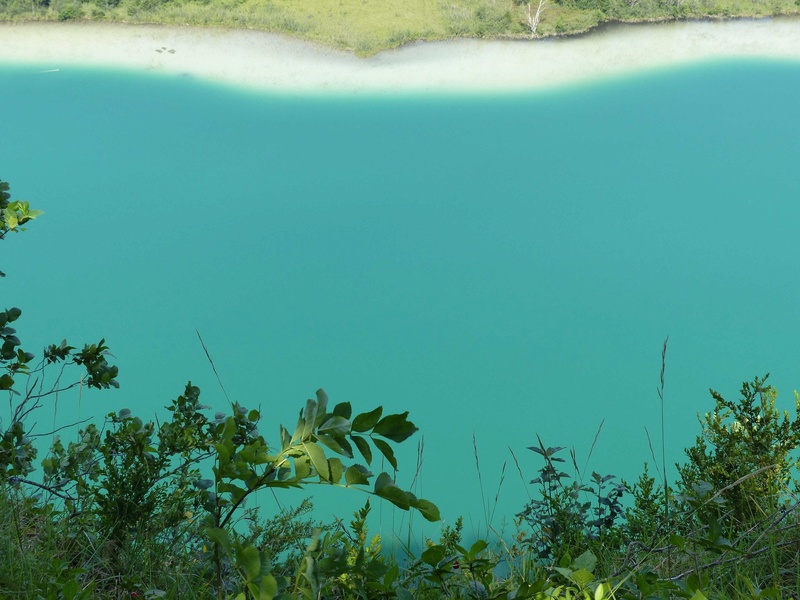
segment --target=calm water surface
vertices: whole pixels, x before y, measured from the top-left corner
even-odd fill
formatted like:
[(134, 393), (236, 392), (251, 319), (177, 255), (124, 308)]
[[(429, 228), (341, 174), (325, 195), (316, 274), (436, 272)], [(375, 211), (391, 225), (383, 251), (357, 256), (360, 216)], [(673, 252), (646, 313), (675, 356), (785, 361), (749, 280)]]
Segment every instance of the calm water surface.
[[(476, 435), (486, 499), (493, 503), (504, 461), (509, 461), (493, 526), (520, 510), (528, 497), (507, 449), (514, 448), (527, 481), (540, 465), (528, 449), (540, 434), (546, 445), (574, 446), (584, 461), (600, 422), (606, 421), (587, 469), (634, 478), (649, 454), (645, 425), (660, 446), (657, 389), (662, 341), (670, 335), (667, 371), (667, 442), (672, 462), (697, 433), (696, 413), (710, 410), (709, 386), (734, 396), (743, 380), (769, 371), (788, 408), (793, 388), (800, 385), (798, 225), (800, 221), (800, 65), (750, 62), (712, 64), (553, 93), (477, 98), (326, 99), (281, 97), (218, 87), (184, 79), (73, 70), (0, 69), (0, 177), (11, 182), (13, 194), (47, 213), (28, 233), (3, 243), (2, 305), (24, 308), (18, 331), (29, 349), (66, 338), (75, 343), (107, 338), (121, 368), (120, 391), (59, 398), (57, 422), (128, 408), (153, 416), (192, 379), (215, 409), (225, 402), (194, 331), (200, 330), (232, 400), (264, 409), (263, 434), (274, 440), (279, 422), (292, 425), (305, 399), (324, 386), (333, 402), (351, 401), (357, 412), (380, 404), (393, 413), (408, 409), (422, 433), (400, 455), (399, 483), (409, 486), (416, 461), (416, 441), (424, 438), (423, 464), (415, 491), (439, 504), (447, 521), (464, 514), (468, 528), (480, 534), (486, 526), (471, 440)], [(364, 502), (361, 494), (314, 489), (320, 518), (347, 517)], [(398, 530), (403, 515), (382, 507), (381, 523)], [(43, 429), (54, 419), (49, 407), (40, 419)]]

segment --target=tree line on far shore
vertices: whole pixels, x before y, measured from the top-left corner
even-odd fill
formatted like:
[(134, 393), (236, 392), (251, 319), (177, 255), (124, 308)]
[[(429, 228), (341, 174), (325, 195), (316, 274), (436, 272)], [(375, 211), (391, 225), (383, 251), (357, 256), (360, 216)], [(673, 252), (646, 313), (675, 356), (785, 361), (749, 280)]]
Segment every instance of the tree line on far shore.
[(800, 0), (406, 0), (400, 5), (392, 0), (340, 0), (334, 3), (323, 0), (126, 0), (0, 0), (0, 20), (49, 20), (56, 21), (83, 20), (107, 22), (152, 23), (243, 28), (283, 33), (366, 55), (420, 40), (438, 40), (459, 37), (486, 38), (537, 38), (581, 33), (608, 22), (651, 22), (684, 19), (716, 19), (800, 14)]

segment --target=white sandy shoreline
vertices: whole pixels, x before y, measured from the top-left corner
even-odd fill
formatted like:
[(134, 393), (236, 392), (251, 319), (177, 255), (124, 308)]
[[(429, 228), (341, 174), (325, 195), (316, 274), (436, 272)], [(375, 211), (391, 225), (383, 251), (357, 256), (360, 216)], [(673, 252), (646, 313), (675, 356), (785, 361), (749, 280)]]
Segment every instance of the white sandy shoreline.
[(33, 65), (48, 69), (63, 69), (76, 66), (117, 67), (186, 75), (210, 80), (282, 92), (299, 93), (484, 92), (542, 89), (623, 75), (644, 70), (724, 58), (768, 58), (800, 61), (800, 20), (790, 18), (712, 22), (677, 22), (661, 24), (608, 27), (586, 36), (533, 42), (464, 40), (420, 43), (365, 59), (283, 36), (261, 32), (164, 26), (82, 23), (0, 23), (0, 65)]

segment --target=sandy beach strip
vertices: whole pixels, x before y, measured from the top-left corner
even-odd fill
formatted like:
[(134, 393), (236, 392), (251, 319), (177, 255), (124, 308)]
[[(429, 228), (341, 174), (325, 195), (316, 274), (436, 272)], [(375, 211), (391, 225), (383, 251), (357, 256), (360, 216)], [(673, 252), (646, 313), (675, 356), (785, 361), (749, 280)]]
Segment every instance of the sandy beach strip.
[(126, 68), (184, 75), (232, 84), (282, 92), (339, 94), (368, 93), (517, 91), (549, 88), (622, 75), (644, 70), (726, 58), (767, 58), (800, 61), (800, 19), (776, 19), (610, 26), (583, 37), (536, 41), (503, 41), (459, 40), (415, 44), (366, 59), (290, 38), (261, 32), (165, 26), (81, 23), (48, 23), (0, 24), (0, 65), (29, 65), (44, 69), (63, 69), (79, 66)]

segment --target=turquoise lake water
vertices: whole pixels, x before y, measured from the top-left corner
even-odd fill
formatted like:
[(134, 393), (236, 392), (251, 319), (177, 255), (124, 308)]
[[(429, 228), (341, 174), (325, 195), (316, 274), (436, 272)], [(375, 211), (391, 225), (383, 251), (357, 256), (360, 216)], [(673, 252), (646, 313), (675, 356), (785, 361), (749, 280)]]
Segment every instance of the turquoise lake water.
[[(538, 432), (546, 445), (574, 446), (583, 462), (601, 422), (606, 420), (587, 469), (634, 479), (649, 454), (645, 426), (660, 446), (658, 387), (662, 343), (667, 335), (666, 429), (669, 460), (678, 460), (699, 430), (695, 414), (711, 409), (709, 386), (734, 397), (742, 381), (770, 371), (787, 409), (800, 382), (798, 230), (800, 223), (800, 64), (726, 62), (642, 75), (599, 85), (501, 97), (299, 98), (249, 92), (178, 78), (77, 70), (43, 73), (36, 68), (0, 68), (0, 178), (11, 182), (13, 196), (47, 212), (28, 232), (3, 243), (2, 305), (23, 308), (18, 333), (29, 350), (66, 337), (74, 344), (106, 338), (121, 368), (121, 390), (59, 397), (57, 423), (126, 408), (148, 417), (182, 391), (187, 379), (202, 387), (206, 402), (222, 409), (225, 401), (194, 332), (200, 330), (231, 399), (264, 409), (263, 434), (274, 441), (279, 422), (292, 426), (305, 399), (323, 386), (333, 402), (351, 401), (356, 412), (383, 405), (388, 413), (408, 410), (421, 432), (400, 452), (399, 484), (411, 485), (418, 441), (424, 437), (424, 461), (415, 492), (439, 504), (447, 523), (464, 514), (468, 532), (486, 532), (471, 438), (476, 435), (486, 500), (493, 504), (504, 461), (508, 461), (493, 524), (497, 529), (529, 499), (507, 449), (513, 448), (528, 481), (540, 465), (530, 450)], [(365, 500), (361, 494), (313, 488), (320, 518), (348, 518)], [(374, 511), (382, 526), (402, 530), (405, 516), (384, 506)], [(54, 420), (49, 406), (38, 419), (44, 431)]]

